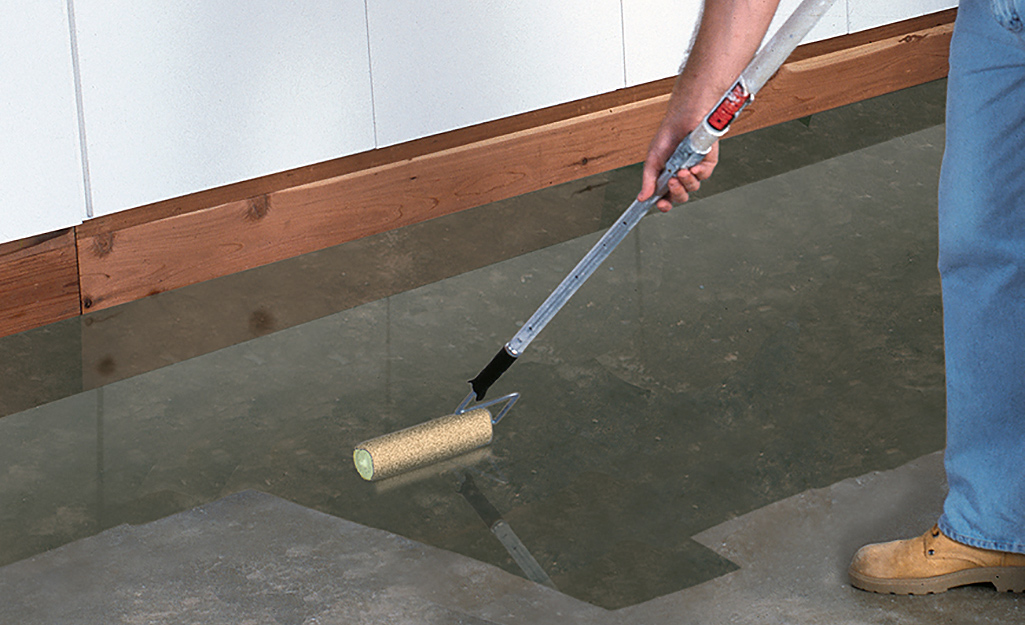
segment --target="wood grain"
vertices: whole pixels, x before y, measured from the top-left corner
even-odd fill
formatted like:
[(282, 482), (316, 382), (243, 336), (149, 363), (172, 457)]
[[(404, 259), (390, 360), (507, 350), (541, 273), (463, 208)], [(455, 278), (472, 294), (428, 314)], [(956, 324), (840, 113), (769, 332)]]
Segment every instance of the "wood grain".
[[(309, 179), (311, 168), (232, 186), (238, 197), (223, 189), (88, 222), (77, 231), (83, 310), (96, 310), (225, 275), (641, 161), (666, 107), (671, 81), (659, 82), (482, 126), (351, 157), (320, 166), (320, 178)], [(734, 135), (940, 78), (947, 73), (946, 57), (954, 13), (950, 11), (800, 48), (734, 125)], [(217, 205), (202, 205), (202, 199), (217, 199)]]
[(952, 21), (910, 32), (898, 32), (854, 46), (808, 57), (789, 60), (765, 87), (738, 122), (735, 131), (746, 132), (782, 121), (800, 118), (818, 112), (945, 77), (949, 71), (948, 54), (953, 25)]
[(69, 229), (50, 235), (0, 246), (0, 336), (6, 336), (80, 314), (75, 238), (74, 230)]

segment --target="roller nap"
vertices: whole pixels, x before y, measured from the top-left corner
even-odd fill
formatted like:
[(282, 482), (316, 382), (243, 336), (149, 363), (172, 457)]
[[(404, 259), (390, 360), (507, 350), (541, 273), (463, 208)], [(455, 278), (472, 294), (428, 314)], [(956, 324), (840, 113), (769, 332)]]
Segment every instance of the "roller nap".
[(356, 446), (353, 456), (356, 469), (365, 480), (376, 481), (457, 456), (477, 448), (490, 444), (493, 431), (490, 411), (482, 408), (459, 414), (449, 415), (365, 441)]

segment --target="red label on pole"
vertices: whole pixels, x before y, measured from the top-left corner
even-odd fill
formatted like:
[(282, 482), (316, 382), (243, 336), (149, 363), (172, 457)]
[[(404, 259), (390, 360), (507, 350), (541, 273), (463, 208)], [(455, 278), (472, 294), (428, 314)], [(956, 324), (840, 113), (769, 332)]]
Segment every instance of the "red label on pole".
[(710, 126), (717, 131), (724, 131), (740, 111), (751, 101), (752, 97), (742, 82), (737, 82), (727, 95), (723, 99), (712, 113), (709, 114), (707, 121)]

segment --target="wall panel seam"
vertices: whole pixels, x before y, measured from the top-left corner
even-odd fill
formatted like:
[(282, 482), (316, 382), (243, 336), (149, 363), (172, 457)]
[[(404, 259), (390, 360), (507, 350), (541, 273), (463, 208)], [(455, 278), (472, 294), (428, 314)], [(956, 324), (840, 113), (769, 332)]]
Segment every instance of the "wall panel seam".
[(373, 139), (373, 145), (380, 148), (380, 142), (378, 138), (377, 119), (377, 107), (375, 99), (374, 86), (373, 63), (373, 52), (371, 44), (370, 23), (370, 17), (368, 4), (369, 0), (364, 0), (364, 14), (367, 54), (367, 68), (369, 80), (371, 113), (371, 119)]
[(619, 0), (620, 8), (621, 43), (622, 55), (622, 61), (623, 78), (622, 87), (624, 88), (629, 87), (627, 66), (626, 33), (624, 0)]
[(83, 187), (86, 215), (86, 219), (94, 218), (94, 213), (86, 134), (83, 91), (80, 67), (77, 31), (74, 8), (74, 0), (67, 0), (66, 4), (68, 16), (69, 36), (76, 106), (80, 154), (83, 182)]

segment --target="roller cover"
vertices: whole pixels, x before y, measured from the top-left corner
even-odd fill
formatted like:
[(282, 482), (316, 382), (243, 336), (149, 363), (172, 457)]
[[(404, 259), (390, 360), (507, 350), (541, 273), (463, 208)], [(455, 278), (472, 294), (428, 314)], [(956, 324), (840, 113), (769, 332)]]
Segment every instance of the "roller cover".
[(456, 456), (491, 443), (493, 431), (490, 411), (482, 408), (459, 414), (449, 415), (398, 431), (365, 441), (356, 446), (353, 456), (356, 469), (364, 479), (374, 481), (383, 479)]

